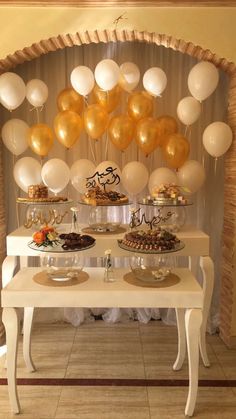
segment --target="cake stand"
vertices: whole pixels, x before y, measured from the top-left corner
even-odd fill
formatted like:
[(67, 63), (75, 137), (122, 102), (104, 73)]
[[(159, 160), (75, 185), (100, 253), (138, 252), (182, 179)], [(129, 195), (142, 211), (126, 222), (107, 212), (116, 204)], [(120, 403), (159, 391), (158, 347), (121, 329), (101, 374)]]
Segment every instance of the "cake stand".
[(68, 216), (70, 213), (70, 207), (74, 200), (60, 201), (55, 202), (51, 201), (22, 201), (17, 199), (16, 201), (17, 205), (18, 219), (20, 219), (21, 207), (23, 210), (23, 224), (25, 228), (30, 229), (28, 228), (37, 229), (43, 225), (58, 225), (65, 222), (69, 220)]
[(80, 201), (79, 204), (87, 206), (90, 208), (89, 212), (88, 225), (92, 232), (101, 233), (105, 233), (116, 232), (119, 228), (122, 222), (123, 214), (122, 208), (128, 206), (132, 204), (132, 202), (128, 202), (119, 204), (111, 203), (104, 205), (98, 205), (94, 206)]
[(169, 199), (158, 202), (149, 200), (146, 198), (144, 198), (140, 200), (139, 199), (138, 204), (145, 207), (148, 211), (147, 210), (147, 215), (152, 217), (159, 215), (162, 219), (159, 225), (173, 232), (177, 232), (185, 225), (187, 217), (187, 207), (191, 206), (193, 202), (182, 203), (178, 203), (173, 201)]

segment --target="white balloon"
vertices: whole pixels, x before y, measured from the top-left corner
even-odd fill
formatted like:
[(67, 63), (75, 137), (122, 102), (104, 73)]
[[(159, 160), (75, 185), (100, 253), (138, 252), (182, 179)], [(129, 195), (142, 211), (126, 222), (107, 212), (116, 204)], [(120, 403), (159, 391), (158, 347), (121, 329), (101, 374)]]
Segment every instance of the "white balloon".
[(190, 92), (192, 96), (196, 98), (197, 100), (202, 101), (209, 97), (213, 93), (216, 88), (218, 84), (219, 78), (219, 73), (216, 67), (211, 63), (206, 61), (202, 61), (194, 66), (191, 70), (188, 77), (188, 87)]
[(41, 173), (42, 179), (44, 183), (50, 190), (56, 194), (64, 189), (67, 185), (70, 179), (70, 170), (68, 166), (64, 161), (60, 159), (55, 158), (49, 160), (43, 165)]
[(131, 62), (124, 62), (120, 67), (120, 75), (119, 84), (124, 90), (129, 92), (133, 90), (138, 84), (140, 79), (140, 71), (137, 65)]
[(82, 194), (86, 192), (87, 190), (86, 183), (87, 185), (87, 178), (91, 177), (95, 172), (95, 166), (93, 162), (87, 159), (80, 159), (73, 163), (70, 170), (70, 176), (71, 182), (73, 186), (76, 190)]
[(163, 91), (165, 90), (167, 83), (167, 78), (165, 72), (160, 68), (156, 67), (152, 67), (146, 71), (143, 77), (143, 85), (146, 91), (152, 95), (156, 96), (160, 96)]
[(71, 83), (73, 87), (79, 94), (83, 96), (87, 96), (92, 90), (95, 84), (93, 72), (88, 67), (84, 66), (77, 66), (72, 72), (70, 77)]
[(177, 110), (177, 114), (179, 119), (184, 125), (189, 126), (193, 124), (193, 123), (197, 121), (201, 113), (201, 106), (200, 102), (195, 99), (194, 97), (190, 96), (186, 97), (185, 97), (178, 103)]
[(197, 161), (193, 160), (189, 160), (184, 163), (184, 165), (177, 171), (178, 184), (183, 187), (184, 191), (189, 193), (192, 194), (198, 191), (204, 183), (206, 176), (204, 167)]
[(48, 97), (48, 88), (46, 84), (41, 80), (37, 79), (32, 79), (27, 83), (26, 88), (26, 97), (30, 104), (31, 104), (35, 107), (39, 107), (43, 105), (46, 101)]
[(101, 61), (97, 64), (97, 65), (94, 73), (96, 82), (100, 88), (106, 91), (108, 91), (114, 88), (118, 82), (119, 81), (120, 73), (120, 69), (116, 62), (110, 59), (105, 59)]
[(139, 194), (145, 187), (147, 185), (149, 174), (147, 169), (143, 163), (136, 161), (132, 161), (125, 165), (122, 171), (122, 184), (129, 194), (134, 195)]
[(11, 119), (4, 124), (2, 128), (2, 133), (1, 133), (4, 145), (7, 147), (10, 152), (17, 156), (21, 154), (27, 149), (28, 145), (28, 135), (29, 127), (25, 121), (18, 119)]
[(27, 193), (28, 191), (28, 186), (32, 185), (39, 184), (42, 182), (41, 173), (41, 166), (39, 162), (35, 159), (31, 157), (23, 157), (17, 161), (14, 167), (13, 172), (14, 177), (15, 181), (20, 188), (25, 192)]
[(21, 77), (14, 73), (10, 72), (6, 72), (0, 76), (0, 100), (3, 106), (9, 110), (13, 110), (20, 106), (22, 102), (23, 102), (25, 98), (26, 90), (25, 84)]
[[(102, 186), (105, 182), (106, 184), (105, 188), (107, 191), (116, 189), (119, 186), (121, 178), (121, 171), (118, 165), (113, 161), (102, 161), (96, 168), (94, 172), (100, 174), (95, 177), (98, 184), (100, 184), (102, 188), (104, 186)], [(103, 174), (103, 177), (99, 176), (99, 175)], [(97, 181), (100, 179), (100, 182)]]
[(150, 194), (152, 194), (154, 189), (158, 187), (163, 184), (168, 184), (170, 183), (177, 184), (177, 177), (176, 173), (171, 170), (167, 168), (163, 167), (164, 168), (159, 168), (154, 170), (151, 174), (149, 180), (148, 186)]
[(232, 142), (233, 134), (231, 128), (227, 124), (223, 122), (218, 121), (214, 122), (207, 126), (203, 133), (203, 144), (207, 152), (212, 156), (216, 158), (222, 156), (229, 148)]

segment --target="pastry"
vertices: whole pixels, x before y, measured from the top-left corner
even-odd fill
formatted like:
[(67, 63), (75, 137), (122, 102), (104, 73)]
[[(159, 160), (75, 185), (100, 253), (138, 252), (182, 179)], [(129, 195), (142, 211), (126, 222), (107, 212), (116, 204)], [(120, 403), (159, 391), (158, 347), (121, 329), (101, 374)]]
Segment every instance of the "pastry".
[(170, 184), (162, 184), (157, 187), (153, 188), (152, 191), (151, 196), (148, 197), (143, 199), (143, 203), (150, 203), (158, 205), (186, 205), (188, 202), (186, 198), (183, 195), (181, 191), (181, 187), (180, 187), (173, 183), (168, 183)]
[(98, 206), (105, 205), (121, 205), (125, 203), (128, 203), (128, 197), (125, 195), (116, 191), (103, 191), (98, 185), (93, 188), (89, 189), (82, 197), (82, 201), (87, 204), (90, 205), (96, 206), (97, 204)]
[(60, 196), (48, 196), (48, 187), (40, 184), (41, 185), (30, 185), (28, 188), (28, 197), (18, 197), (17, 200), (18, 203), (31, 202), (45, 203), (56, 202), (64, 202), (68, 201), (68, 198)]
[(154, 230), (146, 230), (148, 231), (140, 230), (132, 231), (125, 234), (123, 241), (122, 239), (122, 244), (133, 249), (148, 251), (154, 251), (152, 250), (161, 251), (167, 251), (174, 250), (181, 241), (173, 234), (161, 228), (158, 228)]
[(43, 198), (47, 198), (48, 196), (48, 187), (42, 184), (35, 184), (37, 185), (32, 185), (28, 186), (28, 198), (32, 199)]

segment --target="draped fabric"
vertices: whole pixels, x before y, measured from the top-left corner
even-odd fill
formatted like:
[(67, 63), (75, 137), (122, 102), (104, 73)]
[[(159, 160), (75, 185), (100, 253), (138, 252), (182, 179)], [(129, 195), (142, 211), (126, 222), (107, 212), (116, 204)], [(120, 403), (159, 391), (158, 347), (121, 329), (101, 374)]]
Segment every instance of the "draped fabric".
[[(49, 53), (36, 59), (18, 66), (15, 70), (26, 82), (34, 78), (42, 79), (49, 87), (49, 97), (47, 102), (39, 116), (40, 122), (44, 122), (53, 128), (53, 119), (57, 113), (56, 100), (58, 93), (64, 88), (70, 85), (70, 74), (74, 67), (84, 64), (94, 70), (97, 63), (104, 58), (113, 58), (119, 65), (129, 60), (137, 64), (142, 76), (149, 67), (160, 67), (165, 71), (168, 81), (167, 87), (160, 98), (155, 99), (155, 116), (170, 115), (176, 118), (176, 108), (180, 99), (189, 95), (187, 80), (190, 69), (196, 64), (197, 60), (185, 54), (164, 47), (146, 43), (132, 42), (111, 42), (106, 44), (101, 43), (77, 46)], [(198, 160), (205, 166), (207, 176), (205, 184), (201, 190), (193, 196), (193, 206), (188, 208), (188, 223), (196, 226), (210, 235), (210, 254), (215, 264), (216, 280), (211, 313), (211, 324), (213, 329), (217, 324), (219, 300), (221, 239), (223, 216), (224, 158), (220, 158), (216, 161), (204, 151), (202, 143), (202, 134), (206, 126), (213, 121), (226, 121), (228, 81), (227, 76), (220, 71), (220, 82), (214, 94), (203, 103), (201, 117), (188, 132), (188, 138), (191, 146), (189, 158)], [(137, 160), (143, 162), (151, 173), (155, 168), (166, 166), (159, 148), (147, 158), (139, 149), (134, 141), (124, 153), (120, 152), (109, 142), (106, 156), (106, 134), (97, 142), (90, 143), (85, 133), (76, 145), (69, 152), (55, 140), (54, 145), (47, 158), (57, 157), (65, 160), (70, 167), (73, 162), (81, 158), (93, 159), (92, 146), (94, 150), (97, 164), (106, 159), (113, 160), (122, 168), (130, 161)], [(16, 219), (15, 196), (19, 196), (20, 192), (16, 186), (13, 177), (13, 166), (16, 159), (4, 148), (3, 158), (4, 162), (5, 196), (7, 211), (7, 231), (12, 231), (17, 225)], [(125, 312), (118, 310), (104, 310), (104, 318), (108, 321), (113, 321), (125, 316), (130, 318), (137, 318), (142, 321), (147, 321), (152, 317), (157, 317), (160, 312), (147, 310), (139, 311), (129, 309)], [(12, 117), (20, 118), (24, 120), (30, 125), (37, 122), (37, 114), (26, 101), (17, 110), (10, 113), (4, 109), (1, 113), (0, 118), (2, 124)], [(66, 318), (78, 325), (85, 318), (91, 317), (91, 311), (65, 310)], [(69, 184), (67, 193), (74, 199), (78, 200), (78, 193)], [(121, 106), (114, 113), (125, 112), (127, 97), (125, 93)], [(171, 322), (173, 318), (171, 311), (164, 311), (160, 316)], [(86, 223), (86, 211), (81, 211), (81, 221)], [(30, 156), (37, 157), (28, 150), (19, 157)], [(185, 127), (179, 123), (179, 131), (184, 135)], [(123, 215), (123, 222), (127, 221), (128, 215), (127, 209)], [(178, 260), (177, 264), (184, 264), (186, 260)], [(200, 272), (197, 267), (196, 274), (200, 278)], [(142, 89), (141, 81), (137, 89)], [(117, 261), (118, 265), (123, 261)]]

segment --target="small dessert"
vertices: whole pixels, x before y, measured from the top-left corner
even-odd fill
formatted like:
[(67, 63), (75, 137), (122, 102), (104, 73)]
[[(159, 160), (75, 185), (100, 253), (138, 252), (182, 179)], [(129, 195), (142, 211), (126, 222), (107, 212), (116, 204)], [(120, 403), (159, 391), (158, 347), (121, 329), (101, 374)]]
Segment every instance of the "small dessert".
[(152, 203), (158, 205), (186, 205), (188, 202), (186, 198), (183, 195), (181, 191), (181, 187), (173, 183), (168, 183), (170, 184), (162, 184), (157, 187), (153, 188), (152, 192), (151, 197), (144, 198), (145, 203)]
[(132, 231), (125, 234), (123, 241), (122, 239), (122, 244), (133, 249), (148, 251), (168, 251), (176, 249), (180, 241), (175, 235), (168, 231), (160, 228), (153, 230), (149, 230), (145, 231), (141, 230)]
[(44, 198), (48, 198), (48, 187), (42, 184), (35, 184), (37, 185), (32, 185), (28, 186), (28, 198), (33, 199)]
[(62, 244), (62, 248), (65, 250), (77, 250), (86, 249), (86, 248), (91, 246), (95, 243), (95, 239), (91, 236), (87, 235), (83, 235), (72, 232), (73, 233), (64, 234), (60, 234), (59, 237), (60, 239), (64, 240), (64, 244)]
[(102, 190), (98, 185), (93, 188), (90, 189), (83, 195), (82, 200), (85, 203), (89, 205), (97, 206), (104, 205), (121, 205), (128, 202), (128, 197), (125, 195), (116, 191), (106, 191)]
[(17, 202), (21, 203), (22, 202), (36, 202), (40, 203), (40, 202), (44, 203), (48, 203), (53, 202), (51, 203), (58, 202), (66, 202), (68, 199), (66, 197), (56, 196), (48, 196), (48, 187), (42, 184), (38, 184), (34, 185), (30, 185), (28, 188), (28, 197), (24, 197), (24, 198), (21, 197), (17, 198)]

